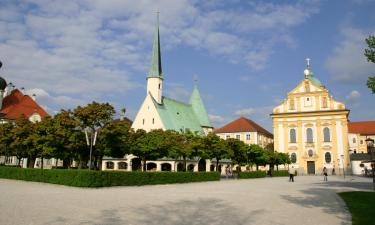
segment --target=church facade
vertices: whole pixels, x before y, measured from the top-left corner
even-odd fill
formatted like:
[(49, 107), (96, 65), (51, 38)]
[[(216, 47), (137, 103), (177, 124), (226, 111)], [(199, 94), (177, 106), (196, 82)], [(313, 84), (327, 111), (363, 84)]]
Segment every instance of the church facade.
[(307, 67), (304, 72), (305, 78), (292, 90), (288, 93), (287, 98), (279, 105), (274, 108), (271, 116), (273, 120), (274, 136), (274, 145), (275, 151), (283, 152), (289, 154), (292, 161), (292, 165), (301, 174), (319, 174), (325, 166), (331, 172), (334, 168), (337, 173), (348, 171), (350, 166), (348, 146), (348, 119), (349, 111), (344, 104), (334, 99), (330, 94), (328, 89), (314, 76), (310, 67), (308, 58)]

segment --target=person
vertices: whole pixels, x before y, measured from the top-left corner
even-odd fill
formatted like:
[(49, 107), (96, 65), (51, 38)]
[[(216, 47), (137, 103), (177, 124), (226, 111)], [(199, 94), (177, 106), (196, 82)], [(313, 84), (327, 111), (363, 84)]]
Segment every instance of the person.
[(333, 167), (332, 171), (332, 175), (336, 175), (335, 171), (335, 167)]
[(364, 167), (365, 175), (366, 177), (368, 174), (368, 170), (367, 166)]
[(290, 181), (294, 182), (294, 178), (295, 170), (293, 165), (289, 170), (289, 174), (290, 178), (289, 176), (289, 183)]
[(229, 168), (227, 164), (225, 168), (226, 179), (228, 179), (229, 173)]
[(327, 179), (328, 176), (327, 169), (325, 166), (323, 169), (324, 181), (328, 181), (328, 177)]

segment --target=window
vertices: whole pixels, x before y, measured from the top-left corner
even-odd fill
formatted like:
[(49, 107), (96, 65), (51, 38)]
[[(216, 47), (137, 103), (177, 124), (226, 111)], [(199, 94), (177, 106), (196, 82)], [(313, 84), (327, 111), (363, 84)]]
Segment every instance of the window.
[(308, 152), (308, 156), (311, 158), (313, 155), (313, 150), (310, 149)]
[(353, 138), (352, 141), (354, 143), (356, 143), (356, 138)]
[(295, 106), (294, 99), (290, 99), (290, 103), (289, 108), (290, 110), (294, 110), (295, 108)]
[(328, 127), (325, 127), (323, 130), (324, 138), (324, 142), (330, 142), (330, 131)]
[(226, 139), (229, 139), (230, 137), (230, 135), (226, 135)]
[(160, 85), (159, 83), (158, 88), (161, 89), (161, 84)]
[(142, 122), (143, 126), (145, 123), (145, 119), (143, 119)]
[(323, 101), (322, 106), (323, 108), (327, 108), (328, 106), (327, 102), (327, 98), (325, 97), (323, 97)]
[(240, 135), (238, 133), (236, 136), (236, 139), (240, 140)]
[(312, 143), (313, 141), (313, 132), (311, 128), (307, 128), (306, 131), (306, 139), (307, 137), (306, 141), (309, 143)]
[(331, 163), (331, 154), (328, 152), (326, 152), (325, 155), (325, 162), (327, 163)]
[(118, 164), (118, 168), (121, 169), (122, 169), (126, 170), (127, 168), (127, 163), (125, 162), (119, 162)]
[(291, 129), (290, 132), (290, 143), (296, 143), (296, 130), (295, 129)]
[(251, 138), (250, 134), (246, 134), (246, 140), (250, 140)]
[(106, 168), (109, 169), (114, 169), (114, 163), (110, 161), (111, 162), (106, 162)]
[(297, 160), (296, 153), (292, 153), (290, 157), (291, 158), (291, 162), (294, 163), (296, 163)]
[(155, 121), (153, 117), (152, 122), (153, 125)]
[(360, 144), (362, 145), (363, 144), (363, 140), (360, 140)]

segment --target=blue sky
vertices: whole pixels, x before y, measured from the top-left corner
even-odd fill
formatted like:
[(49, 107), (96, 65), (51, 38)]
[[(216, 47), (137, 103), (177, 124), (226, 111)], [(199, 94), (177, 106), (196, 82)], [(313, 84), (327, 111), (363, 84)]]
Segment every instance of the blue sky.
[(15, 84), (19, 88), (24, 86), (28, 94), (37, 94), (37, 101), (52, 114), (59, 110), (86, 104), (92, 101), (111, 102), (119, 112), (124, 106), (127, 110), (127, 116), (133, 119), (146, 94), (146, 76), (150, 60), (155, 19), (155, 11), (160, 10), (160, 25), (163, 72), (165, 79), (164, 94), (186, 102), (192, 90), (194, 77), (198, 79), (198, 84), (212, 123), (218, 127), (240, 116), (244, 116), (252, 119), (272, 132), (272, 121), (269, 114), (303, 78), (306, 57), (310, 58), (314, 73), (339, 101), (343, 101), (351, 111), (350, 120), (375, 120), (374, 96), (365, 85), (367, 77), (375, 74), (375, 65), (367, 62), (363, 54), (365, 46), (364, 38), (375, 33), (375, 1), (370, 0), (294, 1), (200, 1), (170, 0), (166, 1), (84, 0), (26, 0), (22, 1), (0, 0), (0, 59), (4, 65), (0, 72), (1, 76)]

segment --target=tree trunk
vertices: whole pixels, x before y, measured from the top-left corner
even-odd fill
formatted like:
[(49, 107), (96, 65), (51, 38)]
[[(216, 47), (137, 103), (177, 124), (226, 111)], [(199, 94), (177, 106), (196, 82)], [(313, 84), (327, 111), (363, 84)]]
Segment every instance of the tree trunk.
[(184, 164), (183, 168), (183, 172), (186, 172), (187, 170), (186, 165), (187, 167), (187, 163), (186, 156), (183, 156), (183, 166)]
[(99, 156), (98, 159), (98, 169), (101, 170), (102, 170), (102, 162), (103, 156)]
[(216, 172), (219, 172), (218, 168), (219, 164), (219, 160), (221, 159), (216, 158)]
[(259, 169), (259, 165), (257, 163), (256, 165), (256, 171), (260, 170)]
[(44, 159), (45, 158), (41, 157), (41, 168), (43, 171), (44, 167)]
[(55, 168), (57, 168), (58, 164), (58, 158), (55, 158)]
[(146, 157), (142, 157), (142, 163), (143, 161), (142, 170), (143, 172), (147, 171), (146, 168)]

